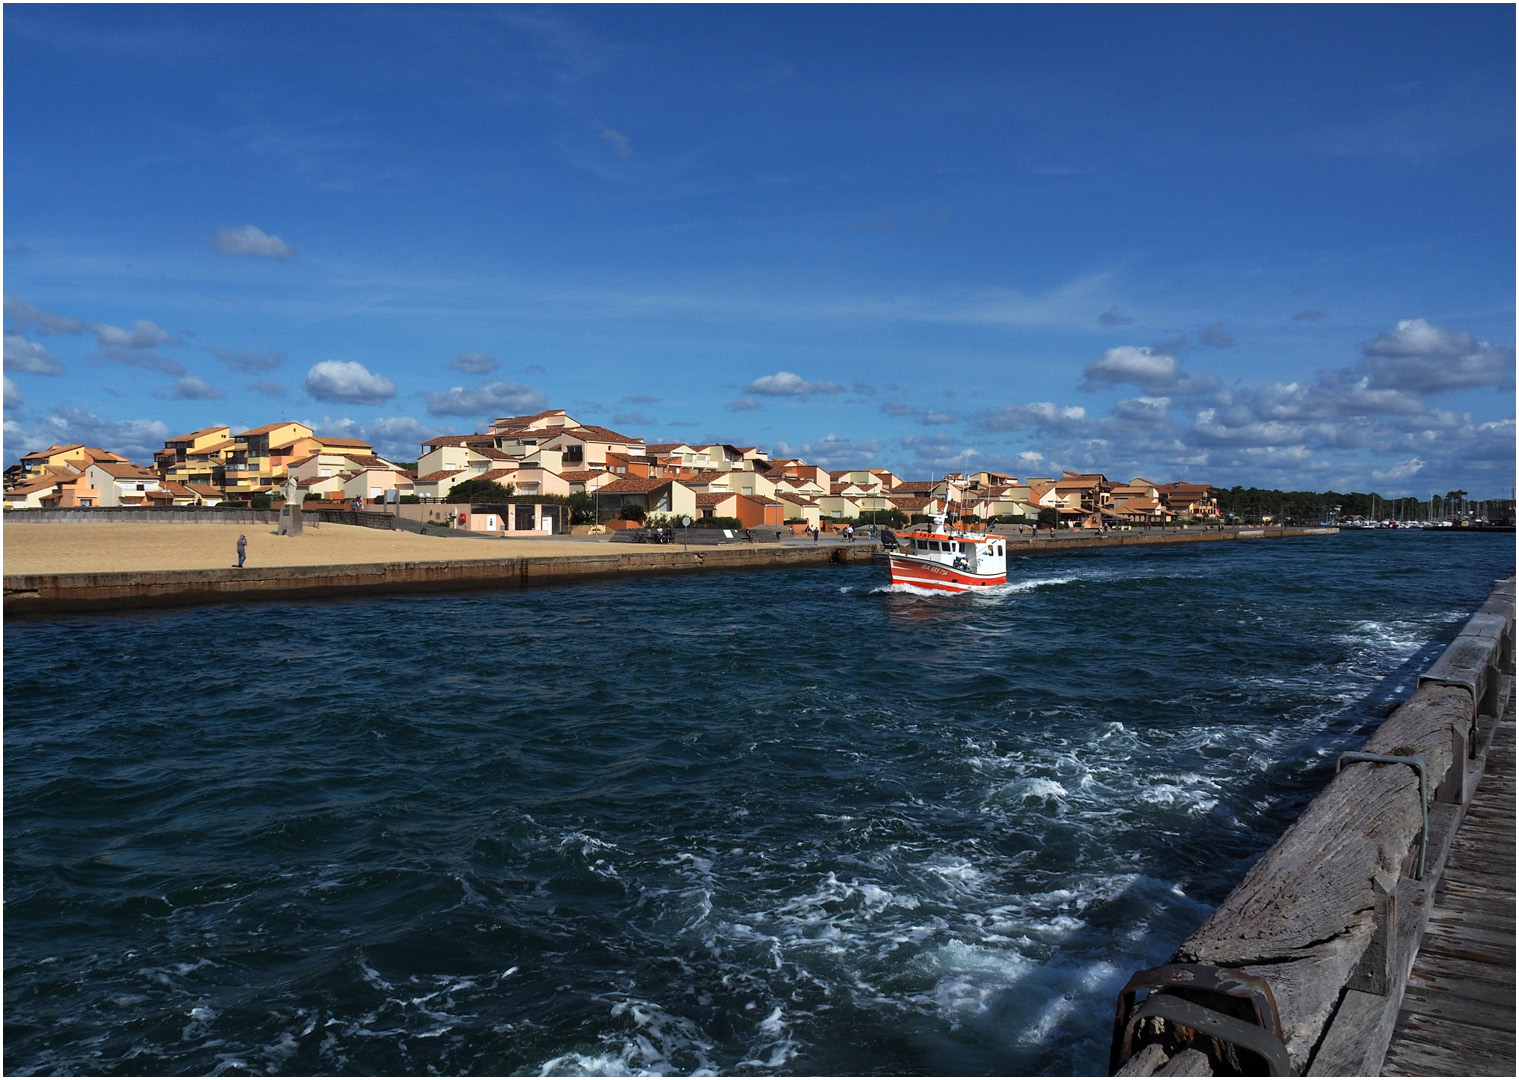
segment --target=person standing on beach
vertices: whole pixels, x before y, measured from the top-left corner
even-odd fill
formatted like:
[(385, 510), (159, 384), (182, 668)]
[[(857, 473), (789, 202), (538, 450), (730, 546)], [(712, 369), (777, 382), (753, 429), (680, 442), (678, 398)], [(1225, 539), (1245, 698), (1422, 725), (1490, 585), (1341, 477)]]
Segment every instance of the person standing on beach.
[(247, 542), (245, 534), (240, 534), (236, 543), (237, 556), (238, 558), (237, 567), (242, 568), (245, 563)]

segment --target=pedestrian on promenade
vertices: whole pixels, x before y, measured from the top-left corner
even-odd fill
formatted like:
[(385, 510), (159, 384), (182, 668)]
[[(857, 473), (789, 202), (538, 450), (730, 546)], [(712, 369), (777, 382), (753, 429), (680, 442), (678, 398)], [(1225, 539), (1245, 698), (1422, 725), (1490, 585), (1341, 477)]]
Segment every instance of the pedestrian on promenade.
[(247, 542), (245, 534), (240, 534), (236, 543), (236, 547), (238, 560), (237, 565), (240, 569), (244, 566), (246, 555)]

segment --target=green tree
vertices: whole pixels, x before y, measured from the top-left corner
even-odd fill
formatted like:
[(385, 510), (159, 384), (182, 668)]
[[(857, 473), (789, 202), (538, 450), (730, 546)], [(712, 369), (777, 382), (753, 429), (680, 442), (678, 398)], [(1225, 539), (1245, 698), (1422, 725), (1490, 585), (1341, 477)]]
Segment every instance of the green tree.
[(567, 500), (570, 516), (570, 524), (574, 525), (578, 524), (595, 523), (596, 505), (594, 497), (589, 493), (582, 491), (571, 494)]
[(510, 498), (514, 493), (514, 485), (503, 486), (495, 481), (478, 477), (455, 485), (446, 497), (444, 502), (459, 504), (498, 502)]
[(625, 503), (620, 507), (619, 512), (620, 516), (624, 520), (641, 522), (645, 520), (647, 513), (644, 507), (635, 503)]
[(1040, 509), (1038, 516), (1039, 523), (1053, 529), (1058, 526), (1059, 516), (1057, 510), (1052, 507), (1045, 507)]

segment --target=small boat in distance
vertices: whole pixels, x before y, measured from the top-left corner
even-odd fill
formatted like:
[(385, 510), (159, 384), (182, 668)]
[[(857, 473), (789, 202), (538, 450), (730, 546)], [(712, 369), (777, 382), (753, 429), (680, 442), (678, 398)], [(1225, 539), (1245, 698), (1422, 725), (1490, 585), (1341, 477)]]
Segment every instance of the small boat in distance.
[(1004, 585), (1007, 580), (1006, 538), (995, 533), (963, 531), (946, 526), (945, 514), (934, 516), (931, 526), (922, 526), (899, 537), (890, 530), (883, 531), (882, 540), (891, 584), (958, 593)]

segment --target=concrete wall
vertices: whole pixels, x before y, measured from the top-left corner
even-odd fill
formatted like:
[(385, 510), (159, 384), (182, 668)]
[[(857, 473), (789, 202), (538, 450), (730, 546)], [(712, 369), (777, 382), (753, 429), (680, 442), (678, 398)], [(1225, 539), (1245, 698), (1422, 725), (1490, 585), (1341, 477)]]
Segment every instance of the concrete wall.
[(826, 545), (818, 547), (737, 547), (690, 551), (662, 547), (579, 555), (327, 566), (5, 576), (4, 616), (89, 612), (257, 600), (496, 588), (518, 588), (617, 575), (793, 567), (870, 560), (876, 548), (871, 544), (848, 548)]
[(156, 508), (101, 507), (95, 508), (5, 510), (3, 517), (4, 526), (34, 522), (45, 523), (106, 523), (137, 522), (191, 524), (245, 524), (278, 523), (280, 510), (225, 509), (218, 507), (178, 507)]

